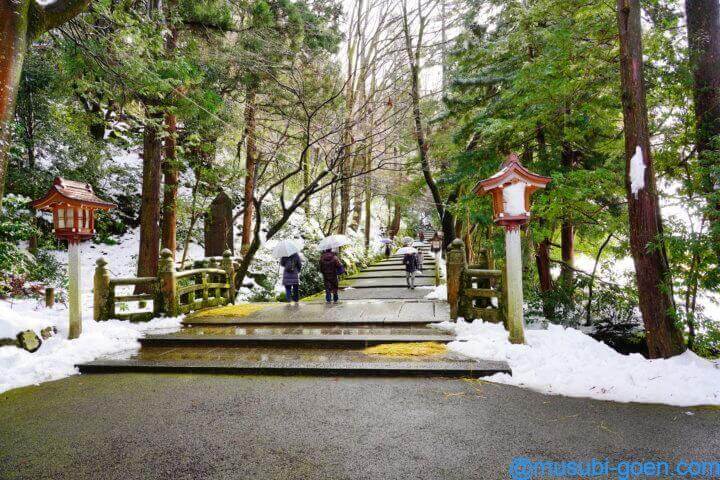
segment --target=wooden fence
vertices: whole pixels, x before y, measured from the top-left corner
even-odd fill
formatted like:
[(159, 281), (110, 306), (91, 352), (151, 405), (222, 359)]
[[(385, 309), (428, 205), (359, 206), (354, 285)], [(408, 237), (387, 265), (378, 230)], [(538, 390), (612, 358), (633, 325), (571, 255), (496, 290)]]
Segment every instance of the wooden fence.
[[(170, 250), (164, 249), (161, 253), (158, 269), (158, 277), (122, 278), (111, 278), (106, 261), (102, 258), (97, 260), (94, 281), (94, 320), (123, 319), (134, 321), (146, 321), (159, 315), (175, 316), (208, 307), (221, 306), (234, 302), (236, 288), (235, 283), (236, 264), (233, 260), (230, 251), (226, 251), (221, 259), (208, 259), (206, 267), (196, 267), (186, 270), (177, 270)], [(144, 303), (152, 302), (152, 310), (148, 311), (126, 313), (119, 311), (118, 306), (134, 301)], [(117, 295), (116, 288), (122, 286), (132, 286), (144, 293)]]
[(459, 239), (455, 239), (447, 250), (447, 281), (451, 318), (456, 321), (459, 316), (468, 321), (479, 319), (494, 323), (505, 322), (504, 279), (503, 271), (490, 268), (492, 266), (487, 254), (481, 263), (474, 265), (467, 265), (464, 243)]

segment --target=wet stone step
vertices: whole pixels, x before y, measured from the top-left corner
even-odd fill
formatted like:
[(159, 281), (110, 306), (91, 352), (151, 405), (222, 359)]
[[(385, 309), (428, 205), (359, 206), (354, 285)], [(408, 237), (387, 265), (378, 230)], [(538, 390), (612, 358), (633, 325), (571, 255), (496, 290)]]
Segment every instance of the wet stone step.
[(324, 349), (302, 350), (281, 348), (175, 348), (154, 347), (144, 349), (139, 353), (127, 359), (117, 355), (78, 365), (80, 373), (144, 372), (154, 372), (277, 375), (348, 376), (413, 376), (480, 377), (501, 373), (511, 373), (505, 362), (476, 361), (451, 352), (429, 357), (391, 357), (376, 355), (369, 355), (357, 350), (340, 350)]
[[(395, 272), (391, 271), (387, 272), (368, 271), (364, 271), (350, 278), (400, 278), (405, 279), (406, 277), (404, 270)], [(434, 279), (434, 275), (433, 272), (423, 271), (416, 274), (416, 278), (430, 278)]]
[(188, 335), (231, 336), (247, 336), (296, 335), (310, 335), (315, 336), (324, 335), (431, 335), (447, 334), (440, 330), (422, 325), (416, 326), (391, 327), (385, 326), (338, 326), (318, 327), (296, 326), (244, 326), (222, 325), (185, 326), (181, 331), (170, 335), (177, 335), (184, 336)]
[[(340, 297), (341, 301), (350, 300), (358, 300), (362, 299), (367, 300), (400, 300), (404, 299), (423, 300), (435, 287), (419, 287), (413, 290), (405, 288), (382, 288), (378, 287), (369, 289), (357, 288), (350, 287), (343, 289), (340, 293)], [(325, 302), (322, 300), (315, 300), (315, 302)]]
[(398, 326), (403, 325), (424, 325), (428, 323), (446, 321), (449, 315), (449, 305), (426, 301), (376, 300), (369, 299), (357, 300), (347, 300), (349, 289), (340, 303), (327, 305), (322, 298), (311, 302), (303, 302), (298, 306), (285, 303), (270, 304), (259, 310), (244, 316), (207, 316), (197, 317), (189, 316), (182, 322), (186, 325), (267, 325), (336, 326), (370, 325)]
[[(348, 279), (350, 285), (355, 288), (407, 288), (406, 277), (400, 278), (360, 278)], [(424, 286), (434, 286), (435, 283), (433, 278), (423, 277), (415, 278), (415, 287)]]
[(270, 347), (327, 348), (364, 348), (375, 345), (395, 343), (424, 342), (448, 343), (455, 338), (448, 335), (419, 335), (415, 334), (399, 335), (378, 334), (374, 335), (298, 335), (188, 335), (180, 333), (169, 335), (150, 335), (139, 340), (142, 346), (172, 346), (181, 347), (188, 346), (239, 347), (243, 346), (258, 347)]

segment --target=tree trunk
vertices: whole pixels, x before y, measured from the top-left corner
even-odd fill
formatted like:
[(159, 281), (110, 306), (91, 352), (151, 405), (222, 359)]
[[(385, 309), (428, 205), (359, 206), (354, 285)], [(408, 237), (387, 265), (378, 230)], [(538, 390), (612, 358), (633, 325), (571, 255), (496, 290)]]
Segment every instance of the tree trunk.
[(247, 88), (246, 103), (244, 115), (245, 120), (246, 158), (246, 171), (244, 193), (244, 201), (243, 224), (241, 246), (242, 253), (245, 253), (249, 247), (252, 239), (253, 219), (255, 184), (255, 180), (258, 156), (256, 144), (256, 104), (257, 88), (254, 84)]
[(62, 24), (78, 15), (91, 0), (58, 0), (42, 5), (30, 0), (5, 0), (0, 3), (0, 207), (4, 196), (5, 178), (7, 173), (11, 135), (15, 105), (24, 60), (27, 49), (33, 40), (45, 32)]
[(553, 283), (550, 265), (550, 238), (546, 238), (536, 245), (536, 262), (538, 271), (539, 283), (541, 292), (545, 293), (551, 291), (553, 287)]
[(171, 250), (174, 259), (177, 248), (177, 240), (176, 236), (177, 228), (177, 203), (178, 185), (179, 177), (176, 153), (177, 129), (175, 114), (167, 114), (165, 118), (167, 133), (165, 140), (165, 158), (163, 163), (164, 187), (162, 203), (162, 247)]
[(5, 180), (8, 165), (11, 136), (15, 106), (23, 64), (28, 43), (29, 0), (7, 1), (0, 2), (0, 51), (0, 206), (4, 195)]
[[(179, 177), (179, 166), (177, 160), (177, 120), (174, 113), (165, 113), (165, 157), (162, 166), (164, 181), (164, 186), (162, 202), (161, 237), (161, 246), (170, 250), (174, 260), (177, 248), (177, 201)], [(177, 47), (178, 33), (177, 28), (171, 22), (170, 33), (166, 40), (166, 56), (173, 56)], [(177, 8), (177, 0), (169, 0), (165, 5), (165, 18), (172, 18), (172, 14)]]
[[(645, 327), (650, 358), (669, 357), (685, 351), (682, 335), (675, 325), (675, 309), (672, 293), (671, 275), (665, 249), (651, 153), (643, 72), (642, 36), (639, 0), (618, 0), (617, 8), (620, 44), (622, 97), (625, 133), (626, 161), (626, 182), (630, 228), (630, 244), (635, 266), (638, 288), (639, 305)], [(641, 153), (644, 168), (642, 175), (643, 185), (640, 189), (637, 182), (631, 182), (631, 160), (636, 153)], [(634, 170), (636, 178), (640, 176), (636, 166)]]
[[(158, 133), (158, 126), (151, 118), (144, 128), (143, 149), (143, 170), (140, 218), (140, 243), (138, 261), (138, 277), (146, 277), (157, 276), (157, 272), (159, 256), (160, 232), (159, 225), (160, 205), (161, 169), (161, 143)], [(136, 292), (146, 292), (144, 288), (136, 287)]]
[(184, 241), (183, 250), (180, 265), (180, 269), (184, 269), (186, 260), (187, 259), (189, 246), (196, 223), (199, 217), (199, 214), (197, 206), (198, 200), (198, 193), (200, 185), (202, 173), (202, 168), (198, 168), (195, 172), (195, 182), (192, 189), (191, 198), (190, 220), (187, 234)]
[(364, 192), (365, 198), (364, 202), (365, 210), (365, 247), (366, 251), (369, 250), (371, 234), (371, 216), (372, 206), (371, 177), (370, 172), (372, 165), (372, 154), (368, 153), (366, 160), (366, 174), (364, 178)]
[[(574, 226), (568, 219), (564, 219), (561, 225), (561, 253), (562, 257), (561, 274), (562, 285), (570, 292), (574, 284)], [(564, 172), (569, 173), (575, 165), (575, 153), (568, 142), (563, 142), (563, 149), (561, 155), (561, 165)]]
[[(310, 173), (311, 159), (313, 151), (313, 148), (308, 148), (303, 154), (302, 160), (303, 176), (303, 188), (306, 189), (310, 184)], [(309, 198), (303, 206), (306, 218), (306, 219), (310, 217), (311, 209)]]
[(345, 234), (347, 230), (349, 216), (350, 214), (350, 206), (351, 188), (352, 184), (351, 179), (351, 157), (352, 153), (350, 153), (352, 146), (350, 145), (351, 137), (349, 137), (344, 140), (345, 144), (345, 151), (343, 160), (340, 168), (341, 172), (340, 191), (340, 212), (337, 233), (341, 234)]
[[(422, 122), (422, 116), (420, 104), (420, 70), (419, 57), (421, 44), (416, 46), (417, 50), (414, 53), (408, 21), (408, 11), (403, 7), (403, 27), (405, 39), (405, 49), (407, 54), (410, 69), (412, 112), (414, 124), (414, 131), (418, 147), (418, 153), (425, 181), (430, 191), (441, 222), (444, 235), (443, 241), (445, 249), (455, 238), (455, 220), (452, 214), (446, 208), (439, 189), (432, 175), (428, 154), (429, 146), (426, 140)], [(424, 21), (421, 16), (421, 22)]]
[[(351, 225), (351, 229), (357, 232), (359, 229), (361, 223), (363, 211), (364, 191), (364, 177), (355, 177), (354, 181), (353, 202), (353, 213)], [(364, 168), (365, 159), (365, 155), (359, 157), (359, 162), (362, 161), (362, 168)]]
[(402, 215), (402, 208), (399, 202), (395, 201), (394, 207), (394, 211), (391, 224), (388, 229), (389, 237), (394, 239), (398, 235), (400, 228), (401, 221)]
[(574, 273), (573, 269), (574, 265), (574, 227), (569, 221), (563, 221), (561, 227), (561, 253), (562, 257), (561, 274), (562, 284), (567, 288), (571, 288), (574, 282)]
[(694, 76), (694, 98), (696, 122), (696, 142), (700, 165), (702, 169), (702, 186), (708, 200), (710, 227), (710, 236), (716, 256), (715, 263), (720, 266), (720, 190), (720, 170), (718, 159), (720, 153), (720, 110), (720, 6), (717, 0), (686, 0), (686, 9), (689, 47)]

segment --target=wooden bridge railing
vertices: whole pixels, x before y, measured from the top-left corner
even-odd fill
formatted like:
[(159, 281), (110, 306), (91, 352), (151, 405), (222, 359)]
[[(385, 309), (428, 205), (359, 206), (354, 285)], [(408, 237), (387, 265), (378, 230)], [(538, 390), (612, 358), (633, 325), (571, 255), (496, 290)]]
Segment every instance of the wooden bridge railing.
[[(234, 301), (236, 289), (235, 282), (236, 267), (230, 252), (226, 251), (221, 260), (210, 259), (207, 267), (177, 271), (171, 251), (164, 249), (159, 260), (158, 277), (124, 278), (111, 279), (106, 260), (102, 259), (97, 260), (94, 281), (94, 320), (104, 320), (116, 318), (134, 321), (146, 321), (161, 314), (172, 316), (189, 313), (202, 308), (226, 305)], [(144, 302), (153, 301), (152, 311), (125, 313), (118, 313), (117, 305), (133, 301)], [(147, 293), (127, 295), (117, 295), (116, 290), (117, 286), (142, 286)]]
[(486, 255), (484, 262), (476, 265), (467, 265), (464, 242), (457, 238), (450, 246), (447, 253), (447, 271), (448, 301), (450, 305), (450, 313), (453, 320), (462, 317), (468, 321), (479, 319), (495, 323), (505, 322), (504, 310), (505, 306), (503, 285), (505, 285), (503, 271), (489, 268), (491, 265)]

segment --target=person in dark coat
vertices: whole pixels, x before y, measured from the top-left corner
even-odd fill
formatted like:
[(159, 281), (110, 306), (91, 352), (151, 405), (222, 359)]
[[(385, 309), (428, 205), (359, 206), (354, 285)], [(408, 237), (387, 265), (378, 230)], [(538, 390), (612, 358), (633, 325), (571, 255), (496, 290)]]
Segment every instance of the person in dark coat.
[(339, 287), (339, 280), (338, 276), (342, 271), (344, 267), (336, 255), (332, 250), (329, 249), (324, 251), (320, 258), (319, 269), (323, 276), (325, 290), (326, 302), (328, 303), (332, 302), (337, 303), (339, 299), (338, 293)]
[(403, 259), (403, 263), (405, 266), (406, 274), (406, 278), (408, 289), (415, 289), (415, 276), (418, 269), (418, 259), (416, 253), (409, 253), (404, 255)]
[(390, 244), (386, 244), (385, 247), (385, 257), (388, 258), (391, 256), (391, 249)]
[(431, 252), (433, 253), (434, 257), (435, 256), (442, 250), (442, 239), (438, 233), (437, 230), (430, 241)]
[(290, 256), (284, 257), (280, 260), (280, 264), (283, 268), (283, 275), (282, 282), (286, 292), (286, 298), (287, 302), (294, 301), (296, 305), (299, 305), (299, 275), (302, 268), (302, 262), (298, 252)]

